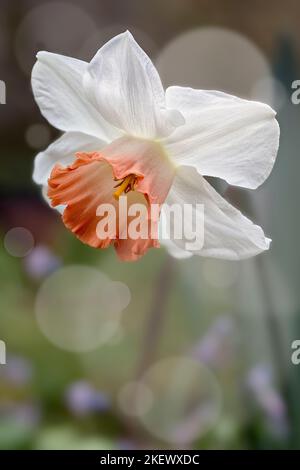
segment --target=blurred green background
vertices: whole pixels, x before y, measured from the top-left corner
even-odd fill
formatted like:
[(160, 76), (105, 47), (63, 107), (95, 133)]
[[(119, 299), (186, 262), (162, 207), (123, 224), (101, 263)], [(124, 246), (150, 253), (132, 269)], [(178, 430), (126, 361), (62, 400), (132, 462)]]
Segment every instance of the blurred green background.
[[(6, 105), (0, 105), (0, 212), (0, 339), (6, 344), (6, 365), (0, 365), (0, 449), (120, 449), (153, 448), (237, 449), (300, 448), (300, 367), (291, 363), (291, 341), (300, 338), (300, 313), (299, 190), (300, 106), (291, 103), (292, 82), (300, 78), (300, 4), (295, 0), (166, 0), (162, 1), (120, 0), (54, 1), (2, 0), (0, 19), (0, 79), (6, 83)], [(83, 245), (66, 231), (57, 213), (49, 209), (31, 178), (34, 156), (59, 135), (41, 116), (30, 90), (30, 73), (38, 50), (46, 50), (89, 60), (104, 42), (128, 28), (156, 64), (166, 86), (172, 83), (221, 90), (270, 103), (277, 111), (281, 129), (280, 151), (273, 171), (267, 182), (255, 193), (232, 188), (219, 181), (211, 181), (224, 196), (260, 224), (273, 241), (271, 251), (254, 259), (235, 263), (194, 257), (186, 260), (172, 260), (164, 249), (152, 250), (137, 263), (119, 263), (112, 249), (100, 252)], [(99, 285), (93, 283), (95, 268), (99, 276)], [(76, 320), (68, 315), (77, 312)]]

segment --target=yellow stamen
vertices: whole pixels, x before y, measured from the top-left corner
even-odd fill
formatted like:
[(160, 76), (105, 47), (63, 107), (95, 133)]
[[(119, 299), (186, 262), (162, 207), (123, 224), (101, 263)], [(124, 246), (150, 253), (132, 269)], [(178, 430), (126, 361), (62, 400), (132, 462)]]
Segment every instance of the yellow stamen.
[(131, 174), (127, 176), (120, 182), (120, 183), (115, 186), (118, 189), (113, 193), (114, 198), (118, 200), (120, 196), (123, 192), (127, 193), (129, 191), (134, 189), (134, 187), (136, 180), (136, 176), (132, 174)]

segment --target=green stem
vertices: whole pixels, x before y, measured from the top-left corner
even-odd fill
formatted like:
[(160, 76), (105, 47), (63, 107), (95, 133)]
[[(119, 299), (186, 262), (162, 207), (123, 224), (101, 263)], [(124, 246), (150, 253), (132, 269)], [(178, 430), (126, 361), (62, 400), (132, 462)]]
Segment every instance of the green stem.
[(141, 357), (137, 373), (137, 378), (140, 378), (143, 373), (152, 363), (155, 356), (156, 350), (161, 332), (163, 331), (162, 324), (166, 311), (166, 306), (173, 279), (175, 260), (170, 256), (168, 254), (162, 266), (156, 282), (152, 304), (146, 321), (146, 325), (142, 348)]

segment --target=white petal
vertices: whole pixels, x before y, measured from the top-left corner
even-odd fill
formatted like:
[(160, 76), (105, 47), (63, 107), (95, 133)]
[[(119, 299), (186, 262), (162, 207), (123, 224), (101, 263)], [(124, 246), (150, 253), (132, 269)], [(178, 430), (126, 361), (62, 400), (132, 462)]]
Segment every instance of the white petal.
[(113, 38), (101, 48), (92, 60), (88, 67), (84, 82), (88, 95), (93, 100), (97, 101), (100, 113), (113, 125), (132, 135), (139, 137), (152, 138), (169, 134), (176, 126), (184, 122), (181, 114), (177, 111), (167, 110), (165, 106), (165, 93), (158, 73), (150, 59), (135, 41), (128, 31)]
[(35, 99), (44, 117), (54, 126), (63, 131), (77, 131), (96, 136), (107, 141), (121, 134), (104, 120), (95, 107), (86, 97), (83, 86), (83, 76), (87, 67), (87, 63), (76, 59), (46, 52), (39, 52), (37, 55), (37, 61), (32, 72), (32, 86)]
[[(201, 249), (192, 253), (204, 256), (235, 260), (247, 258), (255, 255), (265, 250), (269, 249), (270, 239), (265, 238), (263, 231), (259, 226), (255, 225), (239, 211), (231, 205), (215, 191), (203, 177), (192, 167), (181, 167), (178, 171), (166, 202), (168, 205), (173, 204), (189, 204), (193, 206), (193, 223), (198, 218), (204, 225), (204, 243)], [(181, 248), (186, 249), (186, 244), (188, 240), (183, 238), (182, 240), (174, 239), (174, 243)], [(197, 210), (196, 204), (204, 204), (204, 220), (202, 212)]]
[(75, 153), (82, 151), (87, 151), (85, 152), (100, 150), (105, 144), (104, 142), (91, 136), (77, 132), (67, 132), (49, 146), (45, 151), (41, 152), (36, 156), (34, 164), (33, 179), (37, 184), (46, 184), (53, 167), (56, 163), (60, 163), (65, 166), (71, 164), (75, 158)]
[(170, 245), (165, 245), (168, 252), (171, 256), (177, 259), (187, 259), (193, 256), (193, 254), (192, 253), (179, 248), (173, 243), (168, 244)]
[(159, 224), (159, 240), (161, 245), (163, 245), (171, 256), (177, 259), (185, 259), (189, 258), (193, 256), (193, 253), (192, 253), (181, 248), (176, 245), (172, 239), (168, 235), (169, 231), (168, 230), (167, 223), (165, 215), (165, 213), (162, 209)]
[(164, 240), (160, 240), (161, 245), (165, 246), (166, 249), (169, 254), (170, 255), (174, 258), (179, 259), (187, 259), (193, 256), (193, 253), (180, 248), (171, 240), (162, 239)]
[(167, 149), (179, 165), (195, 166), (200, 174), (223, 178), (230, 184), (241, 186), (254, 189), (260, 185), (269, 175), (276, 157), (279, 143), (279, 127), (275, 117), (275, 113), (268, 105), (256, 102), (244, 100), (221, 92), (197, 90), (181, 87), (169, 87), (166, 93), (167, 105), (175, 107), (181, 111), (186, 121), (185, 125), (178, 128), (166, 141)]

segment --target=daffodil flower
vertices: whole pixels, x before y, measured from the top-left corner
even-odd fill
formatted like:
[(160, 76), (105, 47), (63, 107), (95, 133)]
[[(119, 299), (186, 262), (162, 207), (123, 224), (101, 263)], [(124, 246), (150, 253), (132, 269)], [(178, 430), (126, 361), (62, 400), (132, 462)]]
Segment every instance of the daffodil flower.
[[(65, 133), (35, 158), (33, 178), (35, 182), (43, 186), (52, 206), (63, 207), (62, 221), (83, 242), (95, 248), (105, 248), (112, 243), (122, 260), (133, 260), (139, 258), (151, 247), (159, 247), (159, 241), (154, 238), (132, 240), (118, 237), (123, 228), (119, 226), (116, 238), (99, 239), (96, 232), (98, 206), (106, 202), (117, 206), (121, 195), (127, 197), (129, 205), (138, 201), (145, 205), (158, 204), (163, 217), (164, 206), (172, 204), (191, 204), (196, 212), (199, 203), (204, 205), (204, 244), (195, 254), (230, 259), (247, 258), (268, 249), (270, 243), (259, 226), (255, 225), (219, 195), (207, 181), (204, 176), (220, 177), (230, 184), (254, 189), (264, 182), (273, 167), (279, 145), (279, 129), (274, 112), (268, 105), (243, 99), (220, 92), (172, 86), (164, 90), (158, 73), (151, 61), (128, 31), (113, 38), (98, 51), (90, 63), (48, 52), (39, 52), (32, 74), (32, 85), (35, 98), (43, 116), (54, 126)], [(187, 256), (185, 240), (172, 239), (166, 242), (171, 253), (180, 257)]]

